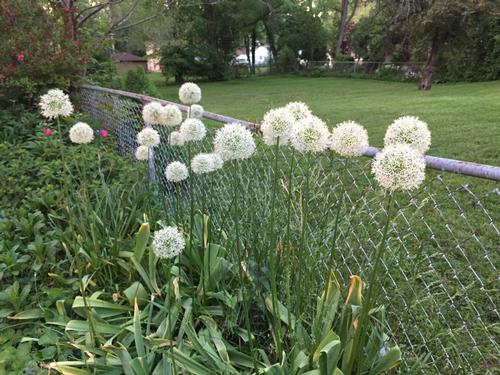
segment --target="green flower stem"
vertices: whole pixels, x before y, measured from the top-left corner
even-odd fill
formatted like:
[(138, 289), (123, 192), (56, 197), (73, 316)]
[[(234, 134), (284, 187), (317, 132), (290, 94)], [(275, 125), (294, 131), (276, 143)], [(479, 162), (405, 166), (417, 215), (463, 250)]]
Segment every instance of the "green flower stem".
[[(348, 362), (347, 367), (342, 369), (345, 375), (351, 374), (355, 363), (361, 355), (364, 344), (367, 327), (367, 321), (369, 317), (369, 312), (372, 308), (372, 304), (376, 296), (374, 292), (375, 288), (375, 284), (378, 274), (386, 244), (388, 231), (391, 220), (393, 204), (394, 201), (392, 192), (391, 194), (390, 192), (387, 204), (387, 214), (386, 221), (384, 225), (382, 238), (375, 252), (375, 260), (368, 281), (368, 291), (366, 300), (362, 304), (361, 314), (359, 319), (358, 328), (354, 337), (352, 355)], [(356, 373), (359, 375), (361, 372), (361, 360), (357, 361)]]
[(282, 354), (282, 346), (281, 321), (278, 307), (277, 278), (277, 263), (278, 259), (277, 236), (275, 228), (276, 204), (276, 199), (278, 184), (278, 182), (279, 136), (275, 147), (273, 173), (273, 179), (271, 201), (271, 213), (269, 231), (270, 229), (270, 254), (271, 264), (270, 268), (271, 278), (271, 289), (273, 309), (274, 325), (274, 332), (277, 348), (277, 358), (279, 362), (281, 362)]
[[(194, 221), (194, 199), (193, 178), (192, 171), (189, 172), (188, 179), (189, 190), (190, 206), (190, 217), (189, 226), (190, 230), (189, 239), (189, 246), (191, 253), (193, 250), (193, 243)], [(187, 145), (188, 153), (188, 165), (191, 160), (191, 145), (189, 141)], [(190, 268), (190, 278), (194, 283), (191, 267)]]
[[(309, 258), (305, 247), (305, 240), (307, 228), (309, 209), (310, 178), (311, 170), (310, 172), (311, 162), (311, 155), (309, 152), (306, 156), (306, 166), (305, 170), (306, 172), (305, 183), (302, 195), (301, 205), (302, 209), (302, 218), (300, 239), (299, 244), (299, 248), (302, 256), (299, 258), (305, 260)], [(308, 289), (305, 285), (300, 288), (298, 306), (300, 314), (303, 312), (304, 304), (304, 298), (303, 294), (304, 288)], [(296, 285), (300, 285), (301, 281), (300, 272), (296, 272), (297, 276)], [(297, 270), (301, 269), (300, 265), (297, 263)]]
[[(168, 286), (167, 301), (168, 299), (168, 318), (169, 330), (168, 334), (170, 342), (170, 353), (173, 364), (174, 375), (175, 373), (177, 375), (175, 358), (173, 354), (173, 348), (174, 344), (173, 343), (174, 339), (173, 338), (172, 315), (172, 306), (171, 302), (172, 298), (172, 290), (171, 269), (170, 265), (166, 268), (168, 268), (167, 278)], [(179, 284), (180, 286), (180, 281)]]

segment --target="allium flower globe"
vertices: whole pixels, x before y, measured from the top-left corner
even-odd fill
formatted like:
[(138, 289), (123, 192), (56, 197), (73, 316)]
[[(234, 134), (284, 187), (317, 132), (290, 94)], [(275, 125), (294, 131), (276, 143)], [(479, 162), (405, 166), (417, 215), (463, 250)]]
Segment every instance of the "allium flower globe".
[(268, 145), (273, 145), (277, 144), (278, 140), (280, 145), (285, 145), (288, 141), (295, 123), (295, 117), (291, 111), (286, 107), (282, 107), (280, 108), (272, 109), (265, 114), (260, 129), (263, 134), (264, 142)]
[(177, 228), (173, 227), (167, 227), (162, 229), (155, 232), (152, 244), (153, 251), (158, 258), (165, 259), (169, 259), (173, 258), (182, 253), (185, 247), (185, 242), (184, 238), (182, 234)]
[(73, 107), (71, 102), (69, 96), (59, 89), (52, 89), (42, 96), (39, 103), (41, 110), (41, 114), (45, 117), (51, 119), (68, 116), (73, 113)]
[(165, 105), (162, 110), (163, 112), (163, 120), (164, 118), (163, 124), (169, 126), (174, 126), (179, 125), (182, 121), (182, 114), (179, 108), (175, 105), (168, 104), (170, 105)]
[(190, 108), (190, 117), (193, 118), (200, 119), (203, 117), (204, 109), (201, 105), (196, 104), (192, 104)]
[(375, 156), (372, 166), (372, 172), (379, 185), (392, 192), (398, 190), (406, 191), (417, 188), (421, 185), (425, 178), (425, 161), (424, 157), (410, 146), (406, 144), (394, 144), (386, 147)]
[(242, 125), (238, 123), (230, 123), (219, 129), (214, 138), (214, 150), (224, 161), (235, 160), (240, 160), (250, 158), (255, 153), (256, 147), (252, 133)]
[(135, 154), (136, 159), (141, 161), (148, 160), (149, 158), (149, 147), (147, 146), (142, 145), (138, 147), (137, 148)]
[(330, 142), (330, 148), (342, 156), (345, 157), (357, 156), (362, 155), (363, 151), (368, 147), (368, 134), (365, 128), (356, 122), (350, 121), (339, 123), (332, 131)]
[(191, 167), (192, 171), (196, 174), (204, 174), (212, 172), (214, 170), (213, 166), (213, 162), (214, 162), (211, 154), (204, 153), (200, 153), (193, 157), (191, 161)]
[(88, 144), (93, 140), (94, 136), (94, 132), (92, 128), (87, 124), (83, 122), (78, 122), (71, 127), (69, 133), (69, 137), (72, 142), (78, 144)]
[(170, 145), (175, 146), (180, 146), (184, 145), (185, 141), (180, 131), (175, 131), (170, 134)]
[(174, 161), (167, 166), (165, 171), (165, 175), (168, 181), (175, 182), (179, 182), (184, 180), (188, 178), (189, 174), (188, 170), (185, 164), (182, 163), (178, 161)]
[(302, 120), (302, 119), (307, 117), (312, 116), (311, 110), (309, 108), (305, 103), (301, 102), (291, 102), (287, 104), (286, 108), (292, 113), (295, 118), (296, 121)]
[(164, 116), (164, 112), (163, 107), (160, 103), (152, 102), (144, 105), (142, 113), (143, 119), (145, 123), (150, 125), (159, 124), (164, 124), (165, 121)]
[(182, 85), (179, 90), (179, 99), (180, 99), (182, 103), (187, 104), (189, 105), (198, 103), (201, 99), (201, 90), (199, 86), (191, 82), (187, 82)]
[(429, 149), (431, 142), (431, 135), (426, 123), (422, 121), (417, 117), (411, 116), (404, 116), (395, 120), (387, 129), (384, 140), (384, 145), (388, 146), (393, 144), (402, 143), (409, 145), (422, 155)]
[(180, 128), (180, 132), (185, 142), (196, 141), (200, 141), (205, 137), (206, 133), (206, 129), (204, 124), (198, 119), (188, 118), (181, 124)]
[(159, 133), (155, 130), (151, 128), (144, 128), (144, 129), (140, 131), (137, 135), (137, 141), (139, 145), (150, 146), (157, 146), (160, 142), (160, 137)]
[(292, 146), (301, 153), (310, 152), (315, 153), (324, 151), (327, 147), (330, 134), (326, 125), (322, 120), (315, 116), (309, 116), (299, 121), (294, 127), (291, 139)]

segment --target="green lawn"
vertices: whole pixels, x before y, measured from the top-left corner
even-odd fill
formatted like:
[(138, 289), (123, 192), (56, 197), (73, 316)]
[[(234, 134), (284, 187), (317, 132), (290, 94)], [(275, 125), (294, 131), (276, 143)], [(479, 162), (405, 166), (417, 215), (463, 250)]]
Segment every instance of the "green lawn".
[[(439, 156), (491, 164), (500, 165), (500, 81), (492, 82), (449, 84), (434, 85), (430, 92), (418, 92), (415, 83), (403, 83), (361, 79), (337, 78), (314, 78), (294, 76), (263, 76), (254, 78), (212, 83), (199, 83), (203, 93), (202, 103), (206, 110), (254, 122), (260, 122), (263, 115), (268, 109), (298, 100), (306, 102), (314, 112), (331, 126), (345, 120), (354, 120), (368, 128), (372, 146), (382, 146), (385, 129), (392, 120), (401, 115), (417, 115), (429, 124), (432, 134), (433, 143), (429, 154)], [(166, 85), (163, 77), (159, 74), (150, 75), (158, 88), (161, 98), (178, 102), (177, 92), (178, 86)]]

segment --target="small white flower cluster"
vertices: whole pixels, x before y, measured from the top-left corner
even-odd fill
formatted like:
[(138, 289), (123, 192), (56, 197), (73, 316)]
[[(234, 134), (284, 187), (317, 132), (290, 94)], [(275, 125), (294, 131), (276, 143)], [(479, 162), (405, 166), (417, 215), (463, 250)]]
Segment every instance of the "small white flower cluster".
[(193, 118), (188, 118), (181, 124), (180, 128), (180, 132), (184, 142), (199, 141), (204, 138), (206, 134), (206, 130), (205, 126), (201, 120)]
[(157, 124), (162, 124), (163, 120), (163, 107), (160, 103), (154, 102), (152, 102), (145, 105), (144, 106), (142, 112), (143, 119), (145, 123), (150, 125)]
[(160, 136), (158, 132), (152, 128), (148, 127), (147, 127), (143, 129), (137, 134), (137, 141), (139, 145), (148, 146), (155, 146), (159, 145), (160, 141)]
[(236, 160), (241, 160), (249, 158), (255, 153), (256, 147), (252, 133), (242, 125), (238, 123), (225, 124), (225, 125), (217, 131), (213, 141), (215, 153), (219, 154), (223, 161)]
[(170, 259), (175, 257), (181, 254), (185, 247), (185, 242), (184, 238), (182, 234), (177, 228), (169, 226), (155, 232), (152, 244), (152, 248), (155, 254), (158, 258), (165, 259)]
[(88, 144), (93, 140), (94, 136), (94, 132), (92, 128), (86, 123), (82, 122), (78, 122), (70, 128), (69, 137), (72, 142), (78, 144)]
[(190, 116), (191, 118), (200, 119), (203, 117), (204, 109), (201, 105), (196, 104), (192, 104), (190, 108)]
[(223, 164), (223, 160), (218, 154), (214, 153), (200, 153), (192, 158), (191, 163), (191, 167), (192, 171), (196, 174), (201, 174), (210, 173), (222, 168)]
[(144, 122), (149, 125), (158, 125), (175, 126), (180, 124), (182, 120), (182, 114), (179, 108), (175, 105), (170, 104), (163, 106), (159, 103), (155, 102), (147, 103), (143, 108), (142, 114)]
[(168, 126), (175, 126), (179, 125), (182, 121), (182, 114), (180, 110), (176, 105), (168, 104), (163, 107), (164, 124)]
[(165, 170), (165, 175), (168, 181), (175, 182), (179, 182), (184, 180), (188, 178), (189, 174), (188, 169), (184, 163), (178, 161), (174, 161), (167, 166)]
[(184, 139), (181, 132), (179, 131), (175, 131), (170, 134), (170, 145), (175, 146), (183, 146), (185, 143)]
[(268, 145), (276, 145), (279, 141), (279, 145), (286, 145), (288, 142), (293, 128), (296, 121), (296, 118), (292, 111), (286, 107), (279, 107), (281, 108), (272, 109), (265, 114), (260, 129), (263, 134), (264, 142)]
[(364, 150), (368, 147), (368, 134), (365, 128), (356, 122), (350, 121), (339, 123), (332, 131), (330, 142), (330, 148), (340, 155), (344, 157), (358, 156), (362, 154)]
[(302, 102), (291, 102), (287, 104), (286, 108), (292, 113), (295, 118), (296, 122), (310, 116), (312, 116), (312, 112), (306, 104)]
[(73, 106), (70, 100), (69, 96), (59, 89), (52, 89), (42, 96), (41, 96), (39, 105), (41, 109), (41, 114), (45, 117), (49, 119), (54, 119), (60, 117), (65, 117), (71, 115), (73, 112)]
[(394, 144), (386, 147), (379, 153), (375, 157), (372, 166), (372, 172), (379, 185), (391, 192), (397, 190), (401, 190), (405, 191), (415, 189), (421, 185), (425, 178), (425, 158), (407, 144)]
[(417, 117), (411, 116), (404, 116), (395, 120), (388, 128), (385, 135), (384, 142), (384, 146), (401, 143), (410, 145), (414, 149), (421, 154), (424, 154), (429, 149), (431, 142), (431, 135), (426, 123), (422, 121)]
[(315, 116), (310, 116), (302, 119), (294, 126), (291, 138), (291, 143), (294, 148), (300, 152), (304, 153), (309, 152), (315, 153), (324, 151), (327, 148), (330, 134), (327, 126), (322, 120)]
[(144, 145), (140, 145), (142, 146), (137, 147), (135, 154), (136, 159), (141, 161), (148, 160), (149, 158), (149, 147)]
[(179, 99), (180, 99), (182, 103), (187, 104), (189, 105), (198, 103), (201, 99), (201, 90), (199, 86), (191, 82), (187, 82), (182, 85), (179, 90)]

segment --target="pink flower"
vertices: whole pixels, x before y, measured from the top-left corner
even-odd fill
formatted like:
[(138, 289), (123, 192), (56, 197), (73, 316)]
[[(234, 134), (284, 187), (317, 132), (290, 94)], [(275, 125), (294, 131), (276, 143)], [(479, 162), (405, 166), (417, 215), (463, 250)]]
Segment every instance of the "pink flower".
[(52, 134), (52, 130), (50, 128), (46, 128), (45, 130), (44, 128), (43, 134), (47, 136), (51, 136)]
[(100, 132), (100, 136), (105, 138), (106, 137), (108, 136), (108, 131), (104, 129), (103, 128)]
[(25, 57), (23, 53), (18, 53), (20, 54), (17, 54), (16, 58), (17, 62), (23, 62)]

